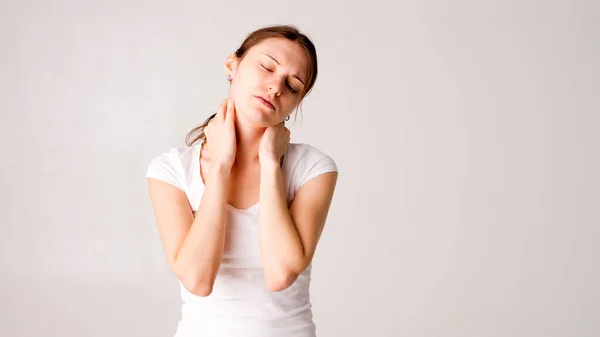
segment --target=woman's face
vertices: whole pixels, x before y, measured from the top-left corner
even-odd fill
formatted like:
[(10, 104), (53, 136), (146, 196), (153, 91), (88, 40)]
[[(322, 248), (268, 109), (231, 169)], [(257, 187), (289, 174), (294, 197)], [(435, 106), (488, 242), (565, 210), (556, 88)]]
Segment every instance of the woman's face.
[[(226, 60), (225, 67), (226, 74), (231, 76), (230, 94), (235, 104), (237, 117), (242, 118), (258, 126), (267, 127), (281, 123), (299, 104), (302, 92), (307, 84), (307, 74), (309, 62), (307, 54), (299, 44), (284, 38), (269, 38), (249, 49), (247, 53), (240, 63), (232, 55)], [(271, 104), (265, 103), (263, 99), (268, 100)]]

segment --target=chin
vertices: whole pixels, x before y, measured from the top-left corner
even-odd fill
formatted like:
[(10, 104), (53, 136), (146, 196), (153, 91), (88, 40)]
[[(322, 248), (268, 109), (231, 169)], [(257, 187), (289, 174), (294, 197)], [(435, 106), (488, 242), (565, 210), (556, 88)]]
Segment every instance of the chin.
[(258, 104), (248, 104), (246, 108), (243, 113), (246, 119), (253, 124), (257, 126), (264, 127), (268, 127), (277, 124), (275, 112), (269, 111), (262, 106)]

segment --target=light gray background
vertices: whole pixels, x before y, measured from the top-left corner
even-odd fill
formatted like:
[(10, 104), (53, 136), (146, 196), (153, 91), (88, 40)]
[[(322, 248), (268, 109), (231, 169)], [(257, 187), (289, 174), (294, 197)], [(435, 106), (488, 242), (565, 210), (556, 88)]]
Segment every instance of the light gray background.
[(221, 68), (225, 57), (239, 45), (247, 33), (268, 24), (293, 23), (313, 38), (319, 52), (320, 72), (314, 91), (304, 102), (304, 115), (291, 129), (293, 142), (307, 142), (330, 154), (340, 167), (340, 178), (328, 221), (314, 261), (312, 297), (319, 336), (481, 336), (564, 337), (600, 335), (599, 180), (600, 5), (591, 1), (416, 1), (412, 2), (254, 1), (201, 2), (189, 1), (3, 1), (0, 7), (1, 214), (0, 249), (0, 336), (172, 336), (180, 313), (179, 287), (166, 264), (147, 194), (145, 170), (151, 158), (173, 147), (183, 146), (186, 133), (207, 117), (226, 96), (228, 85)]

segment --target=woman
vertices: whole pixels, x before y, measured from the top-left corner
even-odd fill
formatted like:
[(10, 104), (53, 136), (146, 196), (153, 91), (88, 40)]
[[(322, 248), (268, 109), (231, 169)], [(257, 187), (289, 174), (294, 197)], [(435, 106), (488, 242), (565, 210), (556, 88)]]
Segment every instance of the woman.
[(147, 170), (147, 180), (155, 217), (170, 269), (180, 281), (183, 306), (176, 336), (262, 336), (315, 336), (309, 293), (311, 262), (328, 213), (337, 179), (337, 167), (332, 158), (310, 145), (290, 142), (290, 133), (284, 123), (314, 85), (317, 75), (317, 55), (312, 41), (291, 26), (271, 26), (252, 32), (236, 52), (226, 58), (224, 69), (230, 84), (229, 96), (203, 125), (191, 131), (187, 138), (194, 138), (188, 147), (172, 149), (153, 159)]

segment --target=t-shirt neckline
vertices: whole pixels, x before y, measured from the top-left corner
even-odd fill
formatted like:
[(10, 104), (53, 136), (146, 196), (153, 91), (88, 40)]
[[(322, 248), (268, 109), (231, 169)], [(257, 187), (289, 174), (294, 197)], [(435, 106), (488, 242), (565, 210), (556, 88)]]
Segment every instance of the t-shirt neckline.
[[(194, 169), (195, 173), (194, 174), (199, 183), (203, 189), (205, 185), (201, 175), (200, 166), (200, 155), (202, 143), (201, 144), (197, 144), (194, 153)], [(241, 212), (251, 212), (255, 209), (259, 207), (260, 201), (247, 208), (243, 209), (235, 207), (228, 203), (226, 204), (228, 208), (234, 211)]]

